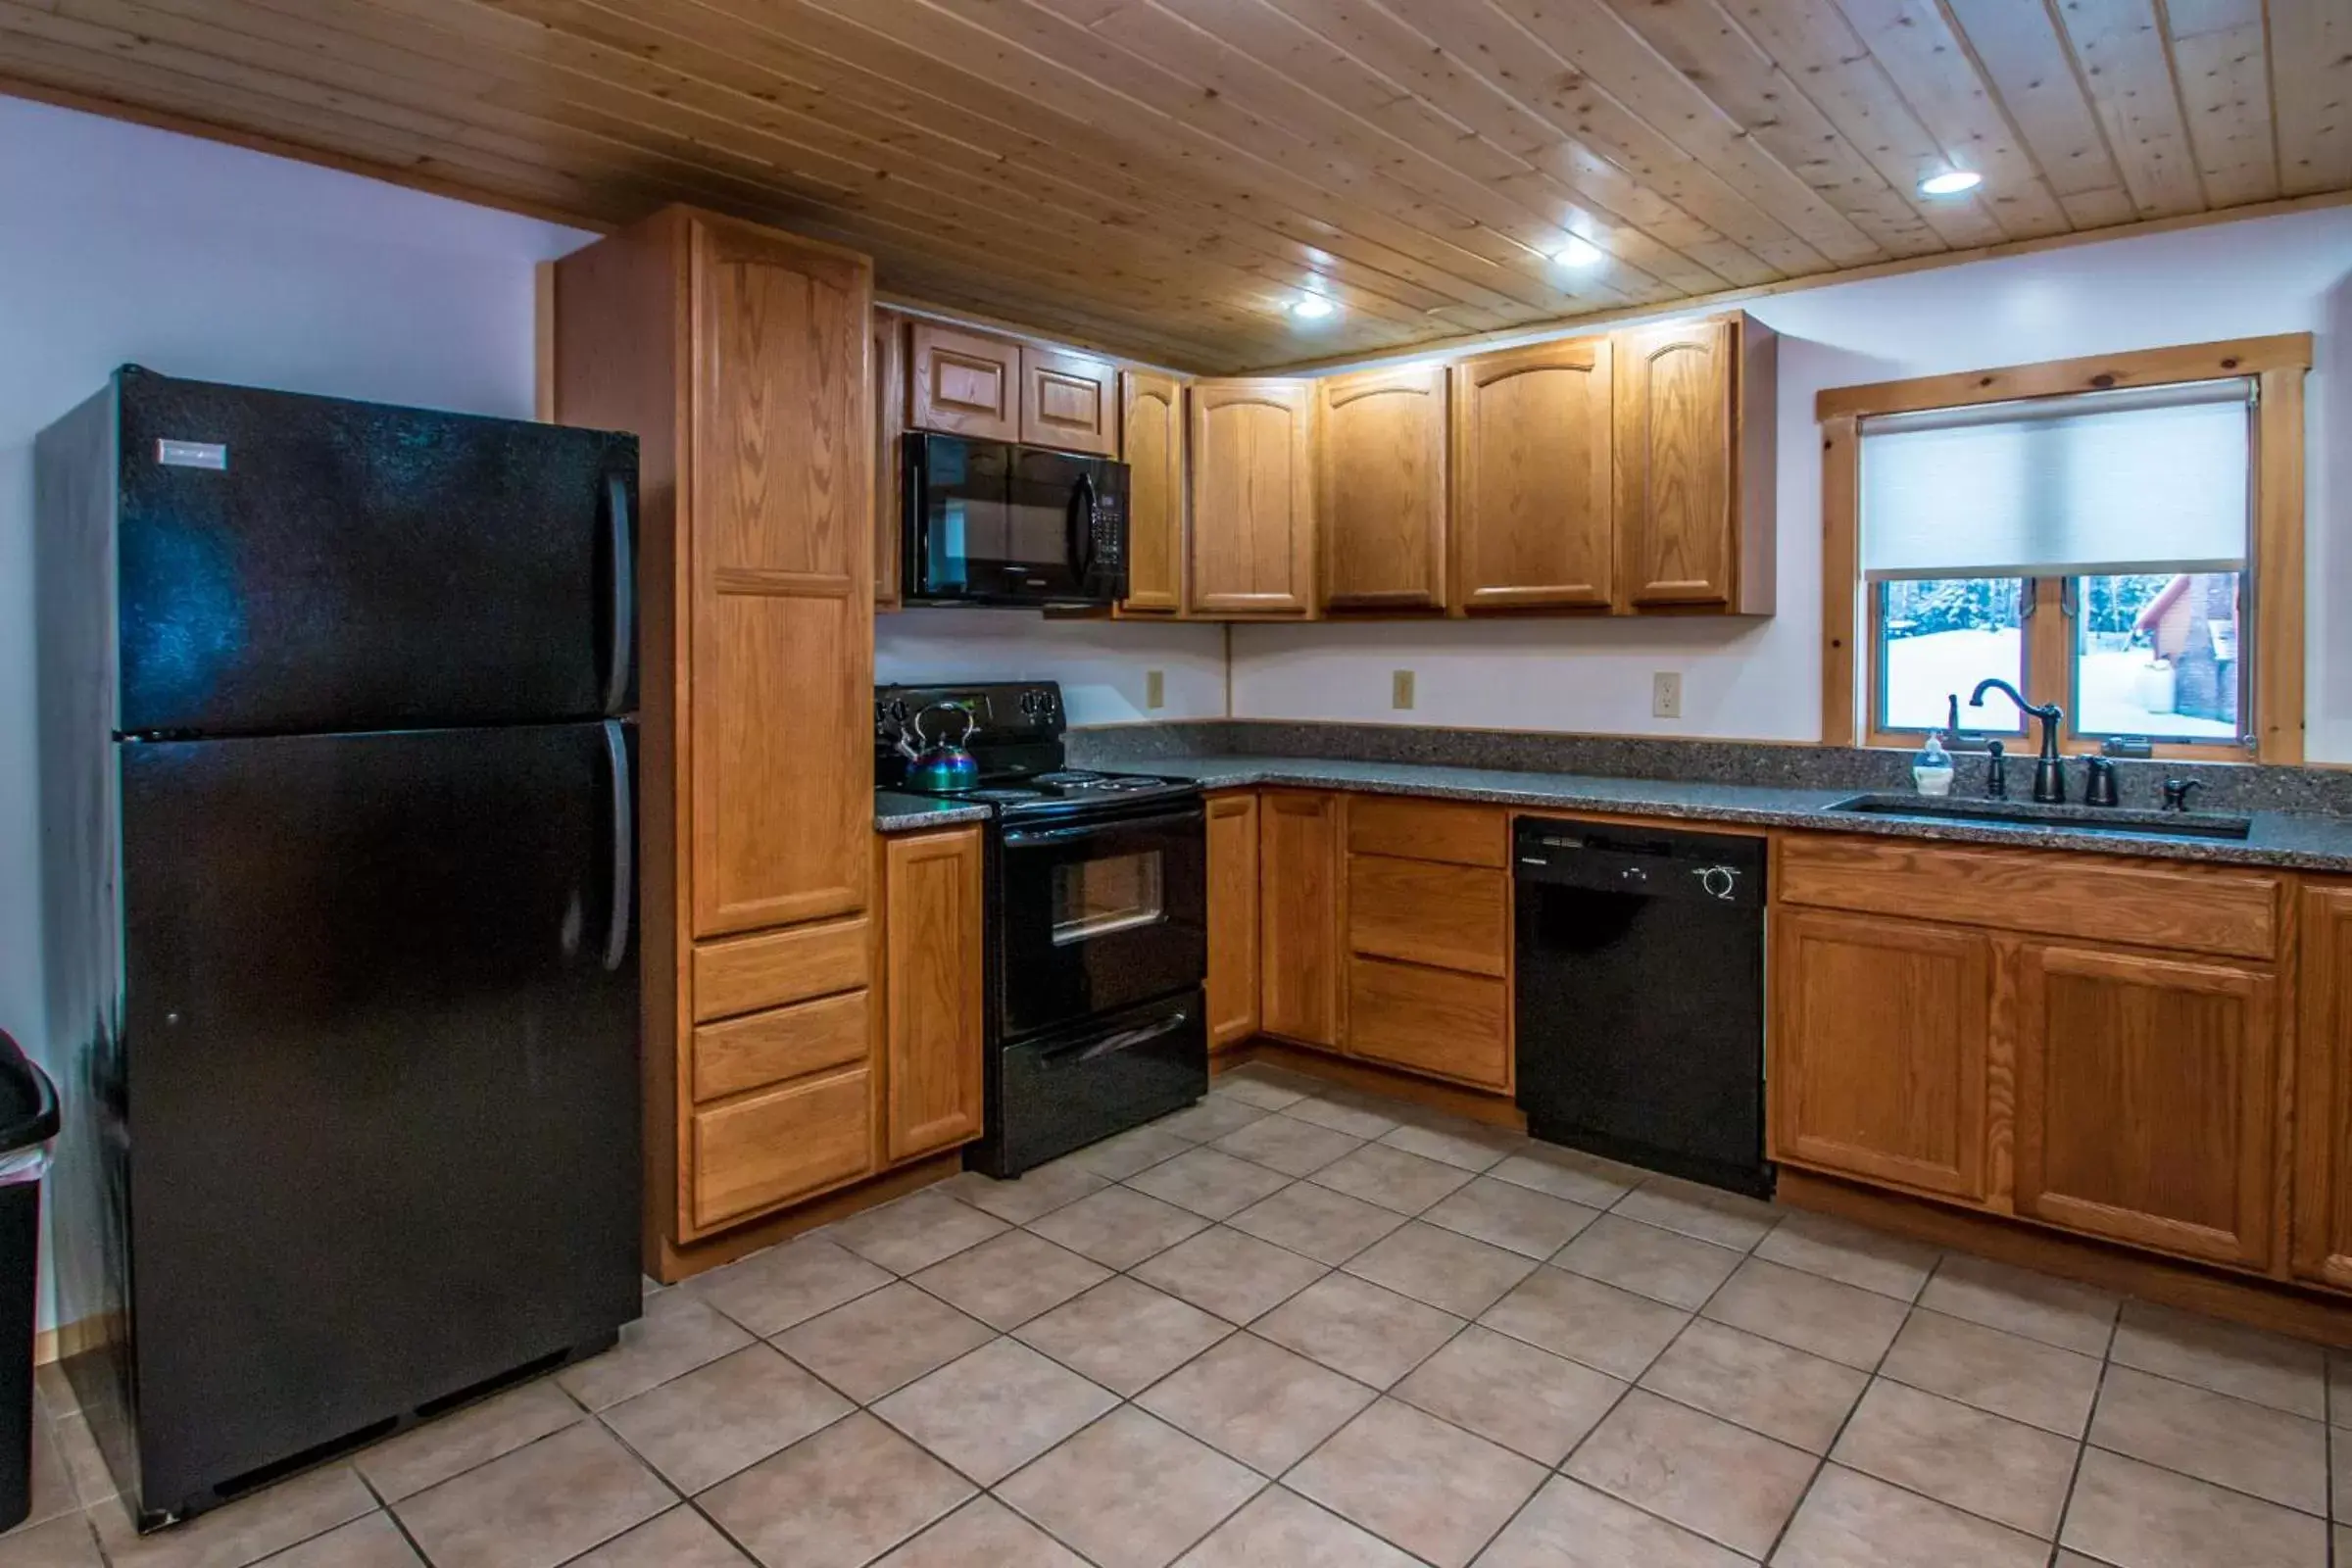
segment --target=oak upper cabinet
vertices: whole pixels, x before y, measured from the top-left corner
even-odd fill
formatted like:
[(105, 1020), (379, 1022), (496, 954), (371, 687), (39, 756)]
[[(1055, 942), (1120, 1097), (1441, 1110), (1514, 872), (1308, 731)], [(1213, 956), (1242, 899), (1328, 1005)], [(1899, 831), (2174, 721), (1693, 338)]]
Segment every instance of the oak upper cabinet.
[(1772, 916), (1771, 971), (1774, 1017), (1769, 1127), (1773, 1154), (1777, 1159), (1976, 1202), (1986, 1198), (1987, 1049), (1993, 965), (1992, 941), (1981, 932), (1875, 916), (1782, 908)]
[(1259, 1030), (1259, 802), (1254, 792), (1243, 791), (1210, 795), (1206, 803), (1208, 956), (1206, 989), (1210, 1048), (1216, 1050), (1246, 1041)]
[(1198, 380), (1190, 389), (1191, 515), (1188, 583), (1189, 607), (1195, 614), (1300, 618), (1314, 609), (1313, 382), (1302, 380)]
[(1187, 435), (1183, 383), (1175, 377), (1152, 371), (1122, 370), (1120, 376), (1125, 460), (1130, 469), (1128, 564), (1129, 592), (1119, 609), (1127, 614), (1176, 614), (1183, 610), (1182, 580)]
[(892, 1163), (952, 1147), (981, 1136), (983, 1085), (983, 847), (980, 829), (973, 827), (945, 832), (888, 837), (883, 841), (886, 1017), (883, 1061), (885, 1157)]
[(1020, 350), (1021, 378), (1019, 426), (1022, 443), (1111, 458), (1120, 457), (1118, 372), (1108, 361), (1069, 351), (1023, 345)]
[(1336, 1047), (1342, 1043), (1342, 937), (1340, 922), (1343, 797), (1327, 792), (1268, 790), (1259, 797), (1260, 1025), (1266, 1033), (1312, 1045)]
[(908, 324), (906, 317), (885, 308), (872, 313), (871, 347), (875, 412), (874, 526), (874, 600), (878, 610), (895, 611), (902, 608), (901, 566), (903, 551), (901, 506), (902, 437), (905, 431), (907, 406)]
[(912, 427), (986, 440), (1012, 442), (1022, 439), (1023, 348), (1016, 342), (918, 318), (911, 325), (909, 356), (910, 394), (908, 422)]
[(1736, 316), (1620, 331), (1612, 337), (1617, 606), (1621, 612), (1698, 611), (1764, 614), (1774, 609), (1775, 335), (1760, 323)]
[(1607, 337), (1560, 341), (1469, 359), (1452, 367), (1451, 597), (1453, 607), (1467, 613), (1560, 609), (1608, 610), (1614, 599), (1612, 353)]
[(2302, 892), (2299, 1045), (2295, 1091), (2293, 1192), (2293, 1267), (2301, 1277), (2342, 1289), (2352, 1289), (2352, 884), (2308, 884)]
[(2266, 972), (2225, 960), (2189, 959), (2051, 943), (2029, 943), (2021, 952), (2018, 980), (2016, 1205), (2018, 1212), (2082, 1232), (2216, 1262), (2263, 1269), (2273, 1257), (2277, 1133), (2281, 1107), (2274, 979)]
[(1446, 606), (1447, 368), (1438, 364), (1327, 378), (1318, 382), (1318, 546), (1321, 562), (1321, 602), (1327, 611), (1442, 611)]

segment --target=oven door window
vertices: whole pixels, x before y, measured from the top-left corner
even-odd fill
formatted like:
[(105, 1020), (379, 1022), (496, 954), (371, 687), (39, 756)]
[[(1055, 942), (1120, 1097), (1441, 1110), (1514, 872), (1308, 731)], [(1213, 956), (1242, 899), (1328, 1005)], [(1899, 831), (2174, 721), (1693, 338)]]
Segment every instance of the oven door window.
[(1161, 852), (1152, 850), (1096, 859), (1078, 860), (1058, 866), (1054, 871), (1052, 942), (1057, 948), (1157, 923), (1165, 919)]
[(1014, 1038), (1197, 988), (1205, 968), (1205, 843), (1202, 811), (1197, 805), (1189, 809), (1100, 824), (1009, 830), (1002, 837), (997, 982), (1006, 1036)]

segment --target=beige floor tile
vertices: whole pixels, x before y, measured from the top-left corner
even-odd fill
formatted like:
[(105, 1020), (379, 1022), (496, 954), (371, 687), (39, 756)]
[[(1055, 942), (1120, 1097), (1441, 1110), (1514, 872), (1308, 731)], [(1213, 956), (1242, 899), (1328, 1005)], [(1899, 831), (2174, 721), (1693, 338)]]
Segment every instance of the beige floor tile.
[(2049, 1549), (2047, 1543), (1832, 1464), (1811, 1489), (1771, 1560), (1775, 1568), (2041, 1568)]
[(1221, 1220), (1284, 1188), (1292, 1179), (1280, 1172), (1202, 1147), (1156, 1165), (1128, 1179), (1127, 1186), (1209, 1219)]
[(117, 1484), (97, 1445), (86, 1416), (75, 1410), (50, 1422), (50, 1435), (76, 1495), (85, 1508), (117, 1494)]
[(1327, 1272), (1325, 1265), (1226, 1227), (1216, 1226), (1152, 1258), (1132, 1271), (1133, 1277), (1235, 1323), (1249, 1323), (1303, 1289)]
[(1647, 1173), (1579, 1151), (1532, 1141), (1490, 1170), (1490, 1176), (1600, 1210), (1614, 1204), (1646, 1179)]
[(1083, 1560), (990, 1496), (978, 1496), (881, 1559), (876, 1568), (1088, 1568)]
[(2340, 1427), (2352, 1427), (2352, 1350), (2337, 1349), (2329, 1353), (2329, 1386), (2328, 1398), (2331, 1424)]
[(860, 1411), (728, 1481), (699, 1500), (711, 1518), (768, 1568), (858, 1568), (950, 1512), (974, 1494), (969, 1482), (875, 1418)]
[(35, 1414), (29, 1428), (28, 1512), (24, 1524), (42, 1523), (74, 1512), (82, 1505), (65, 1456), (48, 1420)]
[(1603, 1214), (1563, 1247), (1551, 1260), (1557, 1266), (1690, 1310), (1703, 1304), (1741, 1262), (1741, 1252), (1613, 1214)]
[(1286, 1108), (1286, 1114), (1363, 1139), (1379, 1139), (1401, 1123), (1397, 1113), (1402, 1107), (1375, 1096), (1359, 1095), (1346, 1089), (1327, 1086)]
[(681, 1287), (760, 1337), (773, 1336), (805, 1320), (890, 1283), (893, 1275), (819, 1234), (797, 1238), (698, 1277)]
[(1400, 1213), (1302, 1180), (1247, 1208), (1227, 1222), (1233, 1228), (1329, 1264), (1341, 1263), (1407, 1221)]
[(1223, 1074), (1214, 1080), (1213, 1092), (1269, 1110), (1280, 1110), (1305, 1098), (1316, 1086), (1312, 1080), (1253, 1063)]
[(1544, 1265), (1478, 1319), (1486, 1326), (1626, 1380), (1637, 1379), (1690, 1319), (1688, 1312), (1560, 1269)]
[(1290, 1473), (1284, 1484), (1439, 1568), (1463, 1568), (1544, 1480), (1543, 1469), (1531, 1461), (1395, 1399), (1385, 1397), (1368, 1408)]
[(1477, 1560), (1477, 1568), (1742, 1568), (1749, 1560), (1572, 1479), (1554, 1476)]
[(1083, 1169), (1114, 1181), (1124, 1179), (1160, 1162), (1188, 1152), (1195, 1145), (1152, 1125), (1137, 1128), (1084, 1148), (1065, 1157)]
[(1874, 1383), (1849, 1420), (1830, 1457), (1838, 1463), (2047, 1541), (2056, 1535), (2079, 1449), (2074, 1441), (1884, 1379)]
[(1465, 1319), (1343, 1273), (1324, 1277), (1256, 1322), (1258, 1334), (1375, 1388), (1388, 1388), (1432, 1353), (1463, 1326)]
[(1105, 1186), (1110, 1179), (1079, 1164), (1073, 1155), (1050, 1162), (1008, 1180), (998, 1180), (977, 1171), (963, 1171), (935, 1189), (1011, 1224), (1023, 1225)]
[(27, 1524), (0, 1537), (0, 1568), (105, 1568), (94, 1534), (79, 1512), (72, 1512), (38, 1524)]
[(1813, 1476), (1817, 1462), (1811, 1454), (1638, 1390), (1630, 1393), (1572, 1456), (1564, 1473), (1744, 1554), (1761, 1557), (1792, 1511)]
[(1456, 1118), (1434, 1116), (1407, 1120), (1379, 1139), (1382, 1144), (1474, 1172), (1485, 1172), (1529, 1142), (1523, 1134)]
[(1655, 1175), (1613, 1205), (1614, 1213), (1743, 1251), (1754, 1247), (1775, 1225), (1783, 1212), (1759, 1200), (1705, 1186)]
[(2083, 1454), (2061, 1535), (2061, 1544), (2121, 1568), (2325, 1568), (2328, 1549), (2326, 1524), (2320, 1519), (2092, 1447)]
[(1832, 1216), (1797, 1211), (1787, 1216), (1754, 1250), (1757, 1256), (1907, 1301), (1916, 1299), (1940, 1256), (1938, 1249), (1869, 1229)]
[(677, 1506), (578, 1559), (566, 1568), (749, 1568), (750, 1561), (694, 1508)]
[(1722, 1324), (1701, 1319), (1692, 1321), (1641, 1379), (1641, 1386), (1810, 1452), (1826, 1453), (1870, 1380), (1866, 1373)]
[(2090, 1429), (2090, 1442), (2102, 1447), (2311, 1513), (2325, 1515), (2328, 1512), (2328, 1444), (2327, 1427), (2319, 1422), (2121, 1366), (2108, 1368)]
[(993, 1485), (1118, 1403), (1116, 1396), (1026, 1346), (1004, 1338), (954, 1361), (873, 1405), (872, 1412), (982, 1486)]
[(2327, 1420), (2325, 1352), (2315, 1345), (2134, 1298), (2125, 1303), (2110, 1355), (2115, 1362), (2319, 1420)]
[(559, 1373), (555, 1381), (590, 1410), (600, 1410), (752, 1344), (753, 1334), (686, 1289), (671, 1289), (646, 1299), (642, 1317), (621, 1327), (619, 1344), (612, 1349)]
[(602, 1418), (638, 1454), (686, 1494), (699, 1493), (851, 1412), (853, 1404), (770, 1347), (757, 1345), (607, 1410)]
[(437, 1568), (550, 1568), (608, 1541), (673, 1505), (674, 1494), (602, 1427), (582, 1423), (392, 1505), (402, 1525)]
[(1470, 1172), (1398, 1150), (1372, 1143), (1309, 1175), (1309, 1181), (1405, 1214), (1418, 1214), (1472, 1179)]
[(1345, 1520), (1278, 1486), (1264, 1491), (1179, 1561), (1178, 1568), (1420, 1568), (1414, 1559)]
[(356, 1455), (352, 1462), (380, 1497), (394, 1501), (475, 1467), (582, 1419), (580, 1408), (554, 1381), (528, 1383), (418, 1426)]
[(826, 1228), (825, 1235), (867, 1260), (900, 1275), (909, 1275), (1007, 1230), (1006, 1222), (936, 1190), (927, 1189), (860, 1212)]
[(1536, 1259), (1547, 1259), (1598, 1217), (1598, 1210), (1490, 1176), (1482, 1176), (1441, 1200), (1422, 1215), (1423, 1219)]
[(995, 1338), (995, 1330), (909, 1284), (899, 1282), (812, 1318), (775, 1338), (774, 1346), (856, 1401), (868, 1403)]
[(1460, 1333), (1393, 1388), (1394, 1396), (1476, 1433), (1546, 1466), (1556, 1465), (1604, 1416), (1626, 1389), (1625, 1383), (1475, 1324)]
[(1233, 1336), (1171, 1374), (1137, 1398), (1137, 1403), (1186, 1433), (1270, 1476), (1280, 1474), (1328, 1438), (1375, 1397), (1374, 1390), (1246, 1332)]
[(79, 1397), (62, 1364), (52, 1361), (36, 1367), (34, 1380), (36, 1393), (53, 1420), (80, 1408)]
[(1195, 1306), (1126, 1276), (1119, 1275), (1015, 1330), (1018, 1339), (1114, 1393), (1130, 1396), (1232, 1332), (1230, 1324)]
[(1946, 1253), (1919, 1298), (1920, 1306), (2092, 1356), (2105, 1356), (2121, 1298), (2083, 1285), (1962, 1253)]
[(2333, 1561), (2338, 1564), (2352, 1562), (2352, 1525), (2335, 1525), (2333, 1529)]
[[(336, 1465), (300, 1476), (153, 1535), (137, 1537), (121, 1501), (109, 1498), (87, 1511), (109, 1562), (120, 1568), (239, 1568), (376, 1510), (376, 1500), (348, 1465)], [(471, 1568), (484, 1559), (451, 1559), (455, 1568)], [(516, 1568), (542, 1568), (539, 1562), (517, 1560)], [(590, 1430), (576, 1427), (570, 1437)]]
[(1393, 1233), (1344, 1264), (1344, 1271), (1464, 1318), (1477, 1316), (1538, 1266), (1537, 1260), (1417, 1219)]
[(423, 1559), (417, 1555), (387, 1513), (377, 1511), (266, 1559), (260, 1568), (423, 1568)]
[(1015, 1229), (912, 1276), (915, 1285), (1000, 1330), (1008, 1330), (1077, 1295), (1109, 1277), (1105, 1268), (1025, 1231)]
[(1162, 1568), (1215, 1528), (1265, 1484), (1260, 1476), (1130, 1404), (1094, 1424), (999, 1486), (997, 1495), (1102, 1568)]
[(1363, 1140), (1326, 1127), (1282, 1114), (1261, 1118), (1218, 1140), (1214, 1147), (1226, 1153), (1263, 1165), (1294, 1177), (1302, 1177), (1362, 1146)]
[(2101, 1372), (2101, 1362), (2051, 1345), (1922, 1308), (1911, 1313), (1880, 1367), (1881, 1375), (2069, 1437), (2081, 1437), (2088, 1422)]
[(1876, 1365), (1903, 1324), (1910, 1308), (1891, 1298), (1750, 1257), (1704, 1307), (1705, 1316), (1867, 1371)]
[(1110, 1186), (1030, 1223), (1029, 1230), (1109, 1268), (1122, 1271), (1204, 1229), (1210, 1221), (1184, 1208), (1122, 1186)]
[(1211, 1143), (1264, 1117), (1269, 1111), (1245, 1101), (1227, 1097), (1210, 1096), (1194, 1105), (1160, 1118), (1152, 1124), (1156, 1129), (1196, 1144)]

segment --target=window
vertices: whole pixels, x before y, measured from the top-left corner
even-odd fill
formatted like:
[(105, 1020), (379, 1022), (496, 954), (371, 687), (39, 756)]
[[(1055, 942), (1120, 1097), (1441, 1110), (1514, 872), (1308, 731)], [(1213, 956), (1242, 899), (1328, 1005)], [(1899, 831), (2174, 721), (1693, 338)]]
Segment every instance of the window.
[[(2015, 706), (1995, 693), (1971, 708), (1979, 682), (1996, 678), (2067, 712), (2062, 739), (2071, 751), (2142, 741), (2162, 755), (2244, 756), (2253, 736), (2266, 760), (2299, 760), (2301, 717), (2301, 368), (2308, 338), (2231, 345), (2124, 357), (2084, 375), (2080, 365), (2037, 367), (1824, 392), (1826, 565), (1832, 576), (1825, 679), (1825, 736), (1900, 747), (1949, 723), (1955, 697), (1962, 731), (2010, 739), (2027, 731)], [(2136, 359), (2175, 372), (2131, 374)]]

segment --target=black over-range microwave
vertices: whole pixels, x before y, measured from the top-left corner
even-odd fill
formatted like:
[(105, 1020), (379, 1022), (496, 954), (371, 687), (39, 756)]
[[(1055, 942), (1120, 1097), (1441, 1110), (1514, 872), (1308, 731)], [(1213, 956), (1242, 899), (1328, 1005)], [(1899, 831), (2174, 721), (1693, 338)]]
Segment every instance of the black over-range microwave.
[(1121, 462), (1050, 450), (911, 431), (903, 437), (903, 592), (906, 603), (1041, 607), (1108, 606), (1126, 597), (1129, 467)]

